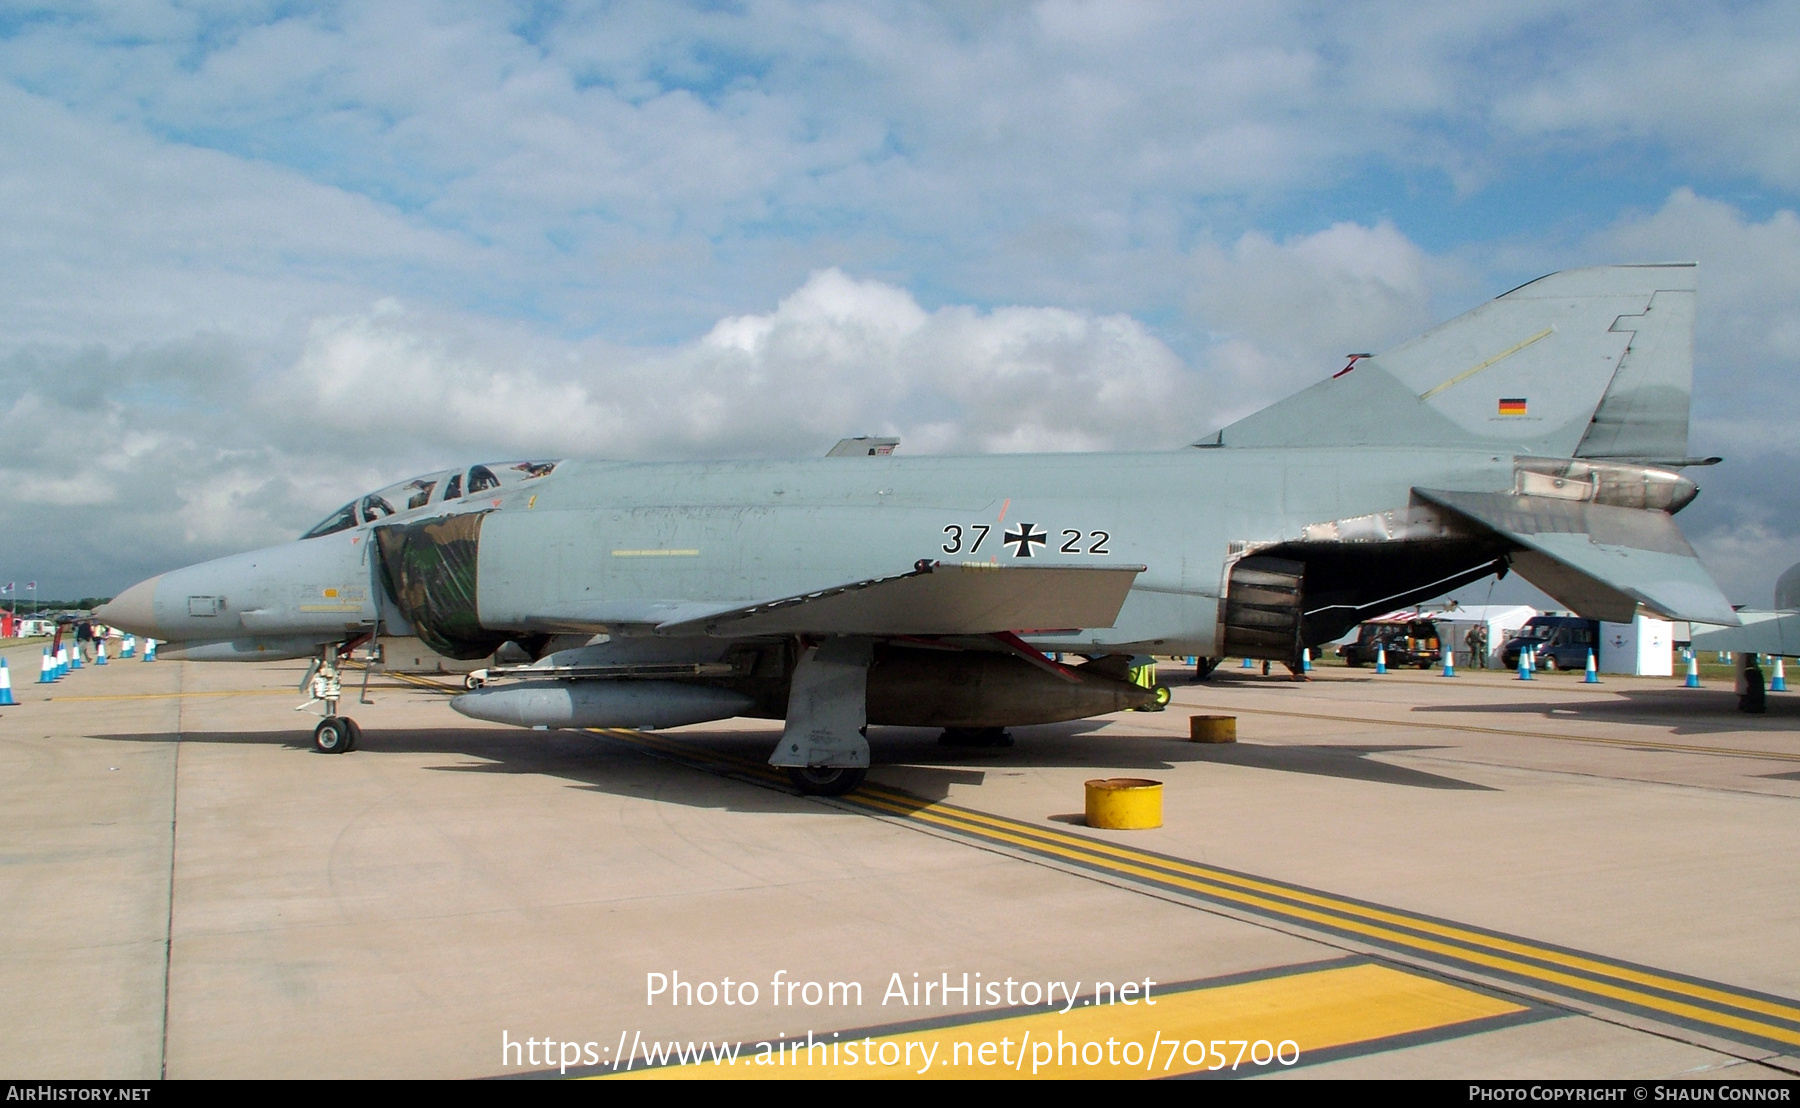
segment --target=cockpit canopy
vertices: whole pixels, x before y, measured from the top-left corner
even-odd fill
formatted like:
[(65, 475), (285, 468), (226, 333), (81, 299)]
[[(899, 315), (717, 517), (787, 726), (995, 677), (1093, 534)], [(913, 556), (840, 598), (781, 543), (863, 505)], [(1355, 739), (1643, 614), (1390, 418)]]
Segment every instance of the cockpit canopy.
[(420, 476), (382, 488), (342, 506), (301, 536), (303, 540), (319, 537), (434, 505), (443, 505), (548, 475), (556, 468), (557, 461), (519, 461), (476, 464), (465, 470), (444, 470)]

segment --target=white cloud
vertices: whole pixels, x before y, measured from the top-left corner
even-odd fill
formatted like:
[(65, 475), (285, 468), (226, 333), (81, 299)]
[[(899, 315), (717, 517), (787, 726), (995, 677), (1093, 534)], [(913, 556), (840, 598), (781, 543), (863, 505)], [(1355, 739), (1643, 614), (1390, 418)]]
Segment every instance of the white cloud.
[(1434, 280), (1450, 272), (1450, 266), (1434, 261), (1390, 223), (1369, 227), (1342, 222), (1320, 232), (1279, 243), (1256, 231), (1244, 235), (1228, 249), (1206, 242), (1193, 255), (1195, 282), (1190, 292), (1194, 313), (1221, 337), (1211, 356), (1228, 380), (1227, 401), (1235, 414), (1243, 415), (1334, 372), (1352, 352), (1377, 352), (1422, 331), (1432, 323), (1429, 313)]

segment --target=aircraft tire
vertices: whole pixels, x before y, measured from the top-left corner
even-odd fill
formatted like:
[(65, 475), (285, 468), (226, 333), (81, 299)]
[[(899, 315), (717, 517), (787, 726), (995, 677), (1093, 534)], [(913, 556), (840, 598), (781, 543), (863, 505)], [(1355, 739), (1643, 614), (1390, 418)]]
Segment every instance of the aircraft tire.
[(362, 737), (362, 729), (358, 723), (349, 717), (340, 717), (348, 732), (348, 741), (344, 748), (344, 752), (351, 752), (356, 750), (360, 745)]
[(313, 733), (313, 745), (318, 752), (328, 754), (341, 754), (347, 750), (352, 740), (350, 728), (346, 725), (347, 721), (339, 717), (327, 717), (320, 721)]
[(789, 767), (786, 771), (793, 784), (805, 795), (836, 796), (848, 793), (862, 783), (867, 771), (861, 767)]

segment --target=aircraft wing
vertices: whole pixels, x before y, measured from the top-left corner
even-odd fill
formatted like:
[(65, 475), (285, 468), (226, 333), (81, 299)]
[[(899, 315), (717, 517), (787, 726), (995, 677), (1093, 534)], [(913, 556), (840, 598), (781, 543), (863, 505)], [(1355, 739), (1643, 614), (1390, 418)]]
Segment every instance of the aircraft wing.
[(990, 563), (922, 562), (912, 573), (854, 582), (809, 593), (769, 600), (697, 617), (660, 623), (656, 629), (659, 634), (739, 637), (770, 634), (911, 635), (971, 635), (1113, 626), (1134, 580), (1146, 567), (1001, 566)]
[(1702, 565), (1670, 515), (1664, 512), (1529, 495), (1414, 490), (1420, 497), (1501, 534), (1524, 548), (1511, 561), (1521, 576), (1584, 617), (1628, 623), (1641, 605), (1651, 613), (1674, 620), (1737, 626), (1738, 617)]

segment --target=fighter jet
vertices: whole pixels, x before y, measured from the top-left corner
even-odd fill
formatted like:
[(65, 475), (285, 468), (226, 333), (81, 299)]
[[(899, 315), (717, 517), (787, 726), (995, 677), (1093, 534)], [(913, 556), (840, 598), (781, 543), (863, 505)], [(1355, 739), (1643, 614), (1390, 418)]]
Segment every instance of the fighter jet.
[(810, 459), (655, 464), (574, 460), (488, 465), (420, 477), (350, 503), (297, 541), (177, 570), (132, 586), (99, 613), (103, 621), (169, 642), (162, 656), (200, 659), (315, 658), (314, 693), (327, 703), (314, 746), (329, 753), (353, 748), (359, 728), (335, 713), (337, 664), (352, 648), (386, 636), (414, 636), (449, 658), (482, 658), (507, 644), (530, 664), (495, 669), (490, 684), (451, 701), (463, 715), (529, 727), (668, 728), (737, 716), (786, 720), (771, 761), (807, 793), (851, 790), (869, 766), (868, 725), (936, 726), (963, 737), (1141, 707), (1155, 694), (1124, 679), (1133, 655), (1245, 656), (1290, 664), (1370, 616), (1513, 570), (1583, 616), (1624, 622), (1637, 613), (1733, 625), (1737, 619), (1672, 519), (1699, 491), (1681, 469), (1710, 462), (1687, 453), (1696, 269), (1683, 263), (1563, 271), (1531, 282), (1378, 356), (1360, 356), (1314, 386), (1178, 449), (1136, 453), (916, 457), (858, 445)]

